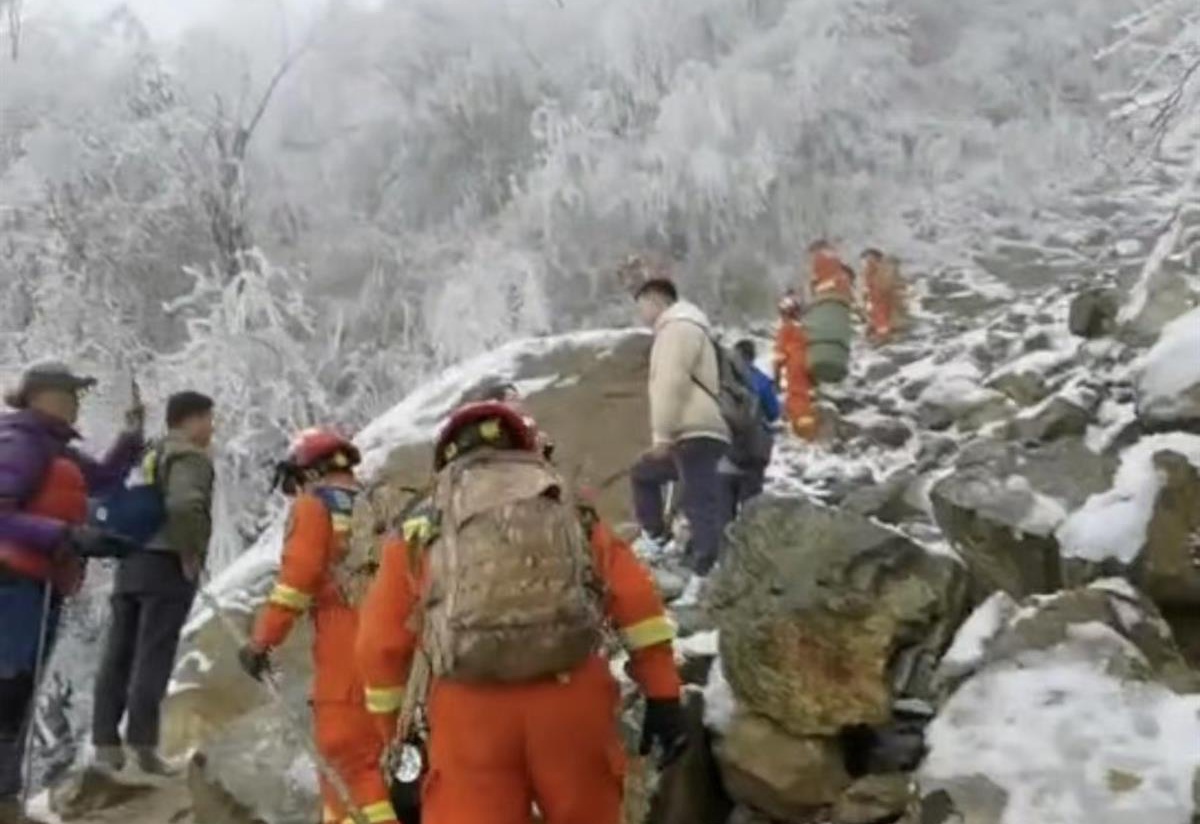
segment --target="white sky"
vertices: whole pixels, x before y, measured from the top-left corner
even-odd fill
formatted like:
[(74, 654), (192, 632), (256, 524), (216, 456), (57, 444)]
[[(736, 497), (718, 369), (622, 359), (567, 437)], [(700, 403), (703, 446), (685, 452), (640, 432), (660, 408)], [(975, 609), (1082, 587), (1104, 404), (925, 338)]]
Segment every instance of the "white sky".
[[(25, 0), (24, 5), (26, 17), (59, 17), (69, 14), (74, 17), (85, 19), (98, 17), (121, 5), (129, 5), (157, 37), (168, 37), (189, 26), (204, 22), (235, 5), (225, 0)], [(257, 6), (276, 9), (294, 19), (297, 12), (318, 6), (317, 0), (240, 0), (243, 7)]]

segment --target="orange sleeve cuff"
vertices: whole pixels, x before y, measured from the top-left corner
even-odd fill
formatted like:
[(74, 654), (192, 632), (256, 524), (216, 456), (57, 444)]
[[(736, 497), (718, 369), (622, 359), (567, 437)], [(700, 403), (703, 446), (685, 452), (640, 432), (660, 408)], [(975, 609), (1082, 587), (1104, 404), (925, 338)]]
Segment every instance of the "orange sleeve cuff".
[(671, 643), (663, 643), (631, 653), (629, 673), (649, 699), (679, 699), (682, 688), (682, 684), (674, 658), (673, 649)]

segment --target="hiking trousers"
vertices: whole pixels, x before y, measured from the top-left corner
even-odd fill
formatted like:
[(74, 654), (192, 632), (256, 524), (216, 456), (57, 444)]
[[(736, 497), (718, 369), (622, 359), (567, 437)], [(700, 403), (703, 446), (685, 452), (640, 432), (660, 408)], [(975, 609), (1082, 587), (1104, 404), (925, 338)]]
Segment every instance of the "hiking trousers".
[(665, 523), (663, 488), (668, 482), (677, 481), (681, 484), (681, 504), (691, 529), (691, 537), (685, 558), (696, 575), (707, 575), (718, 560), (724, 529), (729, 519), (727, 508), (722, 503), (723, 497), (718, 465), (728, 450), (726, 442), (713, 438), (693, 438), (679, 441), (671, 446), (670, 453), (662, 458), (644, 458), (637, 463), (631, 473), (635, 512), (642, 529), (651, 535), (662, 536), (669, 534), (669, 525)]
[(181, 633), (192, 604), (193, 593), (117, 593), (111, 598), (111, 620), (94, 690), (93, 743), (98, 746), (117, 746), (122, 743), (119, 731), (120, 721), (127, 715), (127, 744), (139, 748), (155, 748), (159, 745), (160, 711), (173, 669)]
[(434, 684), (430, 702), (429, 772), (424, 788), (422, 820), (427, 824), (529, 824), (535, 802), (545, 824), (620, 824), (626, 761), (617, 727), (619, 689), (604, 660), (594, 656), (569, 675), (521, 684), (471, 684), (441, 681)]

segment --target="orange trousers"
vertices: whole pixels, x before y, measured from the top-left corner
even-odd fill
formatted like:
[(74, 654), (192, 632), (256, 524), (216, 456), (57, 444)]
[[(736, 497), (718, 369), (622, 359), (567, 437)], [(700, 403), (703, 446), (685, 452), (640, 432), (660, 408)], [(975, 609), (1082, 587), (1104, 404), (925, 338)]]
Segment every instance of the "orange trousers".
[(530, 824), (532, 804), (536, 804), (544, 824), (620, 824), (626, 760), (617, 728), (619, 689), (604, 660), (595, 656), (567, 677), (517, 685), (474, 685), (444, 681), (435, 683), (430, 700), (430, 770), (423, 793), (423, 820), (428, 824)]
[(778, 330), (775, 347), (777, 369), (782, 378), (784, 393), (784, 407), (785, 413), (794, 434), (807, 440), (814, 440), (817, 432), (817, 416), (812, 400), (812, 390), (808, 367), (808, 339), (804, 328), (797, 322), (785, 319)]
[(893, 308), (890, 296), (882, 294), (869, 294), (869, 306), (868, 315), (871, 338), (878, 342), (885, 342), (893, 333)]
[[(321, 755), (347, 786), (353, 801), (372, 824), (395, 824), (397, 818), (390, 804), (389, 793), (380, 765), (384, 744), (374, 720), (360, 701), (314, 703), (313, 709), (317, 747)], [(322, 775), (321, 792), (324, 805), (323, 821), (327, 824), (351, 821), (349, 814), (333, 786)]]

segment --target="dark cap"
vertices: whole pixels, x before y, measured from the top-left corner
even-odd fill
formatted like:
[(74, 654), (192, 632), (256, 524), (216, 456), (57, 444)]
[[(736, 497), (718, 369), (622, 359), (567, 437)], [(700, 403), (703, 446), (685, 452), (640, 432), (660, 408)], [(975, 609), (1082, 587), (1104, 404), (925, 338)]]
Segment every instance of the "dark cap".
[(94, 387), (98, 383), (94, 377), (76, 375), (65, 363), (49, 361), (30, 366), (23, 374), (16, 390), (11, 393), (5, 398), (9, 405), (15, 408), (27, 407), (32, 398), (41, 391), (58, 391), (77, 392)]

